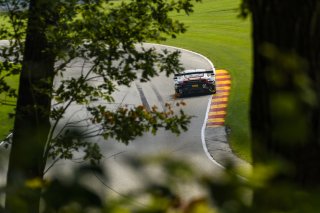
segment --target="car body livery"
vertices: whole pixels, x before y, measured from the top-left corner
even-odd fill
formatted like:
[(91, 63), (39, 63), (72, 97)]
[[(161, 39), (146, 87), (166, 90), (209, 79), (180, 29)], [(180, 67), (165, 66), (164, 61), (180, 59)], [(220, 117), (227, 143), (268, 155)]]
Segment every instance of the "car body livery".
[(192, 70), (186, 70), (180, 73), (174, 75), (174, 82), (175, 90), (176, 94), (180, 96), (180, 97), (187, 94), (198, 93), (208, 93), (212, 94), (216, 93), (215, 73), (214, 70), (196, 69)]

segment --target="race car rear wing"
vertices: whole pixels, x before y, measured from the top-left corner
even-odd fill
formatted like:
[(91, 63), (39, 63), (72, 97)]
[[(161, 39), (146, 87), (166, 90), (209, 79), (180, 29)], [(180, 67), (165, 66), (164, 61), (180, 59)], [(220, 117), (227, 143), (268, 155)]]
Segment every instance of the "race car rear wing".
[(174, 74), (174, 79), (177, 79), (178, 76), (190, 75), (195, 74), (208, 73), (212, 75), (216, 75), (215, 74), (213, 70), (206, 70), (202, 71), (198, 71), (190, 72), (186, 72), (178, 73)]

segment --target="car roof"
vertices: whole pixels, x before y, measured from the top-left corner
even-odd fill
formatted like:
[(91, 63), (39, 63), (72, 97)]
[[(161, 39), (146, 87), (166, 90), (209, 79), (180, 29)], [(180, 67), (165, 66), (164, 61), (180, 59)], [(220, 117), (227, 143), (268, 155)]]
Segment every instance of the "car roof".
[(191, 70), (185, 70), (182, 72), (183, 74), (192, 73), (198, 72), (201, 73), (207, 71), (204, 69), (191, 69), (193, 70), (189, 69)]

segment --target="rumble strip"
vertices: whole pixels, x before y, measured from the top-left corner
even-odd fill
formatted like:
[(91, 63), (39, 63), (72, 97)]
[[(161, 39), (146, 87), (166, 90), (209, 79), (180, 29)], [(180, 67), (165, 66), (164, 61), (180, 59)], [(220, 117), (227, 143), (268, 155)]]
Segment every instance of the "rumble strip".
[(212, 98), (210, 108), (208, 115), (207, 126), (208, 127), (214, 128), (215, 127), (224, 126), (225, 118), (227, 109), (228, 99), (231, 87), (231, 77), (227, 70), (216, 70), (216, 90), (217, 90), (216, 94), (212, 95)]

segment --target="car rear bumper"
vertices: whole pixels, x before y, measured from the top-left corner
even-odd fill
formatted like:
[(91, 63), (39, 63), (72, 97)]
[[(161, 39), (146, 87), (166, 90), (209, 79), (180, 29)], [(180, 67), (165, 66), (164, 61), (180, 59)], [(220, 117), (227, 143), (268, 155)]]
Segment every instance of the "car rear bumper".
[(187, 94), (204, 93), (215, 93), (216, 91), (215, 85), (203, 84), (199, 84), (196, 86), (192, 85), (188, 85), (176, 88), (176, 92), (179, 94)]

